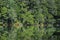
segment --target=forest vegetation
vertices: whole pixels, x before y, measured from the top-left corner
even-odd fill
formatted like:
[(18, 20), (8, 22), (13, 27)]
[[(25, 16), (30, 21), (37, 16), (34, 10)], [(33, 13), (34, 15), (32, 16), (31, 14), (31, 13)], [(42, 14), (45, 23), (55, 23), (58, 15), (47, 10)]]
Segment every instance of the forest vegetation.
[(60, 0), (0, 0), (0, 40), (60, 40)]

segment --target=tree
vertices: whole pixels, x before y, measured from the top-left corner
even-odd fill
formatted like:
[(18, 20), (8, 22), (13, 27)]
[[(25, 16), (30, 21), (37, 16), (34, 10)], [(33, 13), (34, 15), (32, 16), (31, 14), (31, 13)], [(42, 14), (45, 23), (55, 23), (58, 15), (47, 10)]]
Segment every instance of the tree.
[[(58, 20), (56, 18), (57, 15), (59, 17), (60, 14), (58, 13), (60, 12), (59, 9), (60, 8), (59, 5), (60, 7), (59, 3), (60, 5), (59, 0), (0, 0), (0, 27), (1, 35), (2, 35), (4, 36), (0, 36), (1, 38), (1, 40), (3, 39), (4, 40), (4, 38), (7, 38), (5, 40), (8, 40), (9, 37), (9, 40), (48, 40), (48, 38), (50, 38), (56, 30), (56, 28), (54, 27)], [(9, 36), (7, 36), (8, 33)]]

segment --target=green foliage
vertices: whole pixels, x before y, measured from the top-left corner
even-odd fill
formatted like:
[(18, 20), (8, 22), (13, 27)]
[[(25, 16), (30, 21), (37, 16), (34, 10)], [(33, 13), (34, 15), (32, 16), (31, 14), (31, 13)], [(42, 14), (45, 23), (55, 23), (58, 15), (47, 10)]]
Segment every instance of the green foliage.
[(49, 39), (53, 34), (56, 30), (55, 25), (53, 24), (57, 23), (58, 25), (57, 21), (59, 21), (54, 17), (57, 16), (59, 17), (60, 15), (60, 1), (58, 0), (0, 0), (0, 40), (49, 40)]

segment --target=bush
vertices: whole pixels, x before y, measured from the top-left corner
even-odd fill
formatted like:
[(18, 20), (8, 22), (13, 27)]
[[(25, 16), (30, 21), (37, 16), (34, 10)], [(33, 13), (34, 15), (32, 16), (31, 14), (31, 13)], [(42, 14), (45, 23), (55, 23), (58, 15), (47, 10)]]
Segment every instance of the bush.
[(56, 30), (56, 28), (54, 26), (55, 22), (57, 21), (55, 17), (56, 16), (60, 15), (59, 14), (59, 10), (58, 12), (59, 8), (59, 5), (57, 4), (60, 4), (58, 1), (60, 0), (56, 1), (57, 0), (0, 0), (0, 40), (49, 40), (49, 39), (53, 34)]

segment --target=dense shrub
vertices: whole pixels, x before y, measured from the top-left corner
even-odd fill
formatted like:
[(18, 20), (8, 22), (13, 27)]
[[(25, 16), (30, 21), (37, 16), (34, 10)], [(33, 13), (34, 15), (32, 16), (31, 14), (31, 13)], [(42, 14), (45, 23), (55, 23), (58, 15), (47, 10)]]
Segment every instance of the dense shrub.
[(58, 17), (59, 20), (60, 14), (60, 2), (59, 4), (60, 1), (58, 0), (0, 0), (0, 40), (50, 40), (51, 38), (50, 39), (51, 35), (53, 40), (58, 40), (53, 38), (55, 37), (52, 36), (53, 34), (56, 30), (55, 26), (57, 23), (56, 22), (58, 21), (56, 17)]

